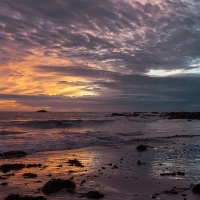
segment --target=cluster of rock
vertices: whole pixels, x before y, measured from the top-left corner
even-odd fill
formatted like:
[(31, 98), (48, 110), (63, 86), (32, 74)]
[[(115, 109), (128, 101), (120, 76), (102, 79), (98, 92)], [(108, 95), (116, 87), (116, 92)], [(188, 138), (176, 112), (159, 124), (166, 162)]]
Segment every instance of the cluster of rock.
[(192, 119), (196, 119), (200, 120), (200, 112), (169, 112), (165, 113), (162, 113), (161, 116), (169, 119), (190, 119), (190, 120)]
[(26, 165), (22, 163), (16, 163), (12, 164), (4, 164), (0, 166), (0, 171), (3, 171), (1, 172), (6, 173), (12, 170), (16, 171), (19, 170), (23, 169), (24, 168), (28, 168), (39, 167), (39, 168), (43, 165), (39, 164), (28, 164)]

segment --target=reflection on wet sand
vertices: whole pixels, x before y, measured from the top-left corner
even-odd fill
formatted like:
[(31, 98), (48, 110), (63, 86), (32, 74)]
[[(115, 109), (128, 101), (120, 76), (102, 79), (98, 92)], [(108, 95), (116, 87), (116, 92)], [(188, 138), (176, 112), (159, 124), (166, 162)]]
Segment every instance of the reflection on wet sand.
[[(73, 179), (76, 185), (76, 194), (70, 194), (64, 189), (48, 196), (48, 200), (79, 199), (80, 194), (86, 193), (90, 191), (98, 191), (105, 195), (104, 199), (133, 199), (144, 200), (149, 199), (152, 195), (156, 194), (158, 199), (162, 200), (167, 199), (170, 195), (170, 199), (177, 199), (177, 196), (163, 192), (170, 190), (175, 186), (181, 188), (186, 188), (198, 179), (200, 180), (198, 164), (199, 159), (198, 156), (191, 162), (196, 153), (191, 145), (182, 145), (182, 141), (177, 141), (181, 144), (175, 146), (174, 144), (170, 145), (168, 141), (159, 144), (149, 142), (148, 146), (156, 146), (156, 148), (150, 148), (146, 151), (142, 152), (136, 151), (136, 144), (106, 146), (85, 148), (73, 150), (55, 151), (37, 153), (20, 159), (1, 159), (0, 164), (11, 163), (36, 164), (41, 163), (42, 167), (25, 168), (7, 173), (0, 172), (0, 177), (5, 177), (8, 179), (0, 180), (1, 183), (6, 182), (6, 186), (0, 185), (3, 189), (0, 193), (2, 200), (8, 193), (17, 193), (31, 195), (40, 195), (45, 196), (41, 189), (48, 180), (55, 179), (65, 179), (63, 180)], [(195, 200), (199, 198), (188, 189), (185, 193), (178, 191), (178, 197), (186, 193), (187, 197)], [(32, 173), (37, 175), (37, 177), (31, 178), (24, 178), (24, 173)], [(167, 175), (161, 176), (160, 173), (171, 173), (174, 172), (177, 174), (173, 175)], [(70, 163), (69, 160), (74, 161), (75, 164)], [(179, 172), (185, 172), (185, 175), (178, 173)], [(194, 151), (194, 155), (188, 154)], [(187, 156), (191, 156), (189, 160)], [(77, 164), (79, 162), (82, 164)]]

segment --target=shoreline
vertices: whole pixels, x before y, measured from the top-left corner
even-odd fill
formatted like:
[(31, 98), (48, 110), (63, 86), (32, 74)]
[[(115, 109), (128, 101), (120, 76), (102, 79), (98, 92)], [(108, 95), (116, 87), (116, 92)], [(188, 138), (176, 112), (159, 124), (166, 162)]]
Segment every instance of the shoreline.
[[(25, 195), (43, 196), (50, 200), (79, 199), (80, 195), (70, 194), (63, 190), (48, 196), (44, 195), (40, 189), (48, 181), (54, 178), (68, 179), (72, 177), (77, 186), (76, 191), (80, 193), (97, 190), (105, 195), (104, 199), (132, 199), (145, 200), (154, 197), (158, 199), (184, 199), (184, 194), (189, 199), (196, 199), (200, 198), (190, 190), (181, 191), (177, 188), (178, 194), (167, 194), (166, 191), (172, 190), (174, 186), (178, 188), (189, 188), (191, 183), (196, 184), (200, 181), (198, 165), (198, 155), (193, 154), (189, 160), (186, 150), (196, 146), (198, 142), (193, 138), (188, 138), (182, 137), (175, 140), (171, 143), (172, 138), (160, 141), (135, 141), (131, 144), (122, 144), (102, 146), (95, 146), (69, 150), (42, 152), (36, 153), (23, 158), (11, 159), (0, 159), (0, 165), (7, 163), (42, 164), (42, 168), (33, 168), (29, 169), (25, 168), (18, 171), (12, 171), (7, 174), (13, 173), (16, 175), (8, 177), (6, 180), (0, 180), (0, 184), (6, 181), (7, 185), (0, 185), (1, 189), (0, 196), (3, 200), (9, 193), (17, 193)], [(76, 159), (83, 163), (84, 167), (69, 166), (68, 159)], [(137, 152), (136, 147), (140, 144), (144, 144), (153, 147), (143, 152)], [(172, 176), (161, 176), (162, 173), (180, 172), (184, 172), (185, 176), (180, 175)], [(37, 174), (37, 178), (28, 179), (23, 177), (23, 173), (33, 173)], [(0, 171), (0, 176), (7, 175)], [(139, 161), (146, 164), (139, 164)], [(188, 163), (185, 163), (187, 157)], [(83, 180), (84, 184), (80, 184)]]

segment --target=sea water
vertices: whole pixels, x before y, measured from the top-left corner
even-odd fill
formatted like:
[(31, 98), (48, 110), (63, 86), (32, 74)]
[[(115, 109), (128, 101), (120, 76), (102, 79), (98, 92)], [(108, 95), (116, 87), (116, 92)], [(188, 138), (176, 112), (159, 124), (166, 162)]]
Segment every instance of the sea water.
[(200, 131), (200, 121), (196, 120), (191, 121), (185, 120), (172, 120), (164, 119), (157, 114), (153, 115), (153, 116), (141, 114), (137, 117), (117, 116), (112, 116), (111, 113), (91, 113), (87, 112), (79, 113), (53, 112), (37, 113), (39, 112), (0, 112), (0, 152), (15, 150), (23, 150), (29, 153), (29, 154), (37, 152), (56, 150), (61, 150), (74, 149), (83, 147), (105, 145), (124, 143), (130, 141), (140, 138), (148, 139), (155, 138), (159, 138), (178, 135), (197, 135)]

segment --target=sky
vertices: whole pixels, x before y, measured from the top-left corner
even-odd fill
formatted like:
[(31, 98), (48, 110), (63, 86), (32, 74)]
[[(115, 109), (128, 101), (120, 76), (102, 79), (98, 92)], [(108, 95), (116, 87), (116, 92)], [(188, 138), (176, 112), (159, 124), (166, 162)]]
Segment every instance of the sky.
[(34, 111), (40, 109), (65, 112), (99, 111), (103, 112), (120, 111), (130, 112), (139, 111), (200, 111), (200, 0), (94, 0), (0, 0), (0, 111)]

